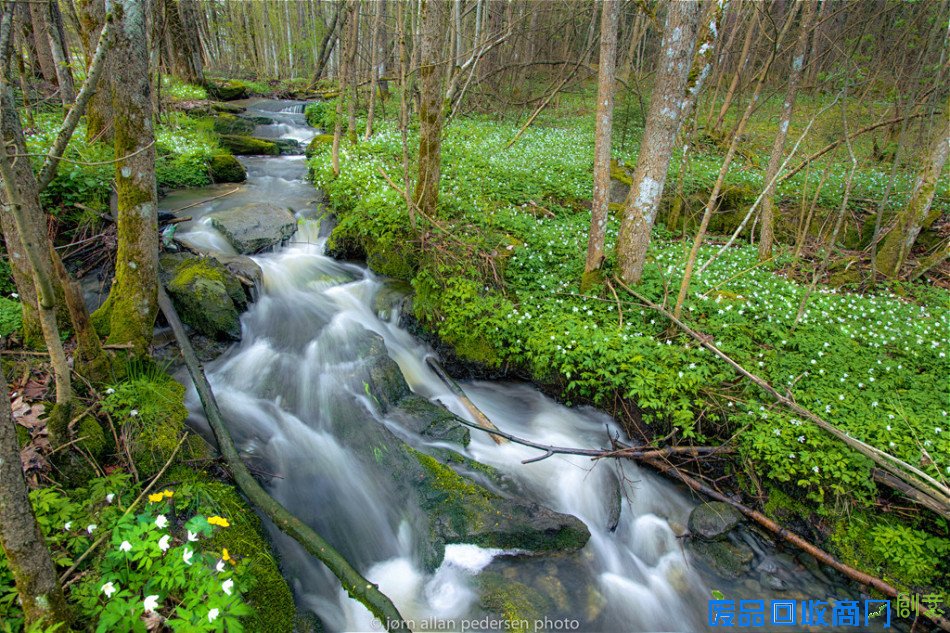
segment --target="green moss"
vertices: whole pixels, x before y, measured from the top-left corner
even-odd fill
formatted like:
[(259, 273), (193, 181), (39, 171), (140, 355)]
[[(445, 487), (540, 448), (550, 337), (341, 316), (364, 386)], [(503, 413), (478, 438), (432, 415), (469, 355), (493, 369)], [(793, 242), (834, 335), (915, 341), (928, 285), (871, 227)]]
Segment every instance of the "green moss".
[(255, 128), (255, 123), (249, 119), (237, 116), (235, 114), (221, 113), (213, 118), (212, 125), (212, 129), (219, 134), (227, 134), (248, 135), (253, 133)]
[(205, 335), (217, 338), (236, 339), (240, 337), (239, 314), (246, 306), (247, 299), (240, 282), (214, 258), (179, 256), (162, 256), (161, 265), (164, 276), (168, 277), (167, 288), (183, 322)]
[(319, 134), (312, 139), (307, 146), (305, 153), (308, 158), (313, 156), (323, 148), (328, 147), (332, 144), (333, 138), (333, 134)]
[(538, 592), (524, 584), (507, 579), (501, 574), (490, 572), (479, 574), (477, 580), (480, 590), (480, 604), (483, 608), (507, 622), (506, 630), (533, 630), (533, 623), (550, 611), (552, 605)]
[(224, 134), (220, 136), (220, 144), (234, 154), (241, 155), (280, 155), (280, 149), (276, 143), (270, 141), (249, 136), (232, 134)]
[(208, 82), (206, 87), (209, 93), (217, 99), (228, 101), (246, 98), (249, 93), (247, 87), (241, 82), (234, 80), (219, 82)]
[(77, 422), (75, 435), (79, 438), (85, 438), (77, 443), (90, 454), (97, 459), (102, 457), (115, 448), (114, 443), (96, 419), (90, 416), (85, 416)]
[(281, 572), (258, 516), (233, 487), (225, 483), (214, 480), (205, 474), (183, 466), (175, 466), (166, 476), (167, 482), (182, 482), (188, 485), (199, 506), (197, 510), (205, 514), (226, 517), (230, 523), (230, 528), (216, 531), (210, 542), (213, 548), (219, 550), (227, 548), (231, 556), (249, 561), (254, 584), (244, 595), (253, 613), (241, 619), (247, 631), (254, 633), (291, 633), (295, 630), (296, 610), (292, 593)]
[(620, 165), (618, 161), (612, 159), (610, 163), (610, 175), (611, 179), (616, 180), (628, 186), (632, 186), (633, 181), (631, 173), (627, 169), (626, 167)]
[(209, 175), (214, 183), (238, 183), (246, 181), (247, 177), (246, 171), (242, 164), (231, 154), (218, 154), (211, 157), (208, 164)]

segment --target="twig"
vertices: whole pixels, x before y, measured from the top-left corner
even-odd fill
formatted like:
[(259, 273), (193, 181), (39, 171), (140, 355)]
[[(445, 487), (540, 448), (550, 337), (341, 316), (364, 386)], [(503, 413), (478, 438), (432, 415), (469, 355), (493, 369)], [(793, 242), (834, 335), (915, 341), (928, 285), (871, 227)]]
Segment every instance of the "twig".
[[(498, 429), (491, 421), (468, 397), (461, 388), (447, 373), (435, 357), (429, 356), (425, 359), (429, 366), (460, 401), (476, 421), (479, 427), (491, 431), (498, 431)], [(498, 435), (493, 434), (492, 437), (496, 444), (503, 444), (504, 440)]]
[(233, 193), (241, 189), (241, 187), (239, 186), (225, 193), (193, 203), (177, 209), (170, 212), (172, 213), (177, 213), (190, 208), (224, 197)]

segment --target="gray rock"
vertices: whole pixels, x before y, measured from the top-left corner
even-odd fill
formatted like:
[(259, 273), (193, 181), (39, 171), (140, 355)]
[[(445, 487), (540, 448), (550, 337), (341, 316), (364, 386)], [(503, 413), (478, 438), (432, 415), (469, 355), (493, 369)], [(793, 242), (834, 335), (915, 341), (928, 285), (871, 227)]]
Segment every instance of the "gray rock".
[(285, 207), (270, 203), (252, 203), (231, 209), (215, 212), (209, 215), (212, 226), (222, 233), (237, 251), (242, 254), (253, 254), (278, 244), (292, 236), (297, 229), (297, 222), (292, 212)]
[(215, 258), (199, 257), (180, 253), (163, 255), (160, 260), (160, 273), (182, 321), (201, 334), (216, 340), (236, 340), (240, 338), (240, 313), (247, 308), (247, 298), (240, 281)]
[(725, 579), (735, 579), (745, 574), (749, 569), (755, 555), (748, 546), (742, 543), (734, 543), (730, 541), (707, 541), (695, 539), (688, 539), (688, 545), (691, 553), (698, 558), (716, 575)]
[(718, 502), (707, 502), (696, 507), (691, 513), (688, 520), (688, 528), (691, 535), (700, 539), (708, 541), (722, 540), (726, 534), (738, 525), (742, 519), (741, 514), (729, 504)]
[(237, 256), (219, 256), (217, 259), (224, 264), (228, 271), (235, 275), (253, 293), (260, 288), (263, 282), (263, 272), (260, 266), (251, 258), (243, 255)]

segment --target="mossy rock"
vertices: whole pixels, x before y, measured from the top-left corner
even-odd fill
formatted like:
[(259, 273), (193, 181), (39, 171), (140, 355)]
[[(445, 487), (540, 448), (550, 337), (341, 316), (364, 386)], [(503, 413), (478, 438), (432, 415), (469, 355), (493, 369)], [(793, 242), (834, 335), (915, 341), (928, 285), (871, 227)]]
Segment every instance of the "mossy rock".
[(227, 113), (219, 113), (213, 120), (213, 129), (217, 134), (240, 135), (251, 135), (256, 127), (255, 123), (246, 118)]
[(208, 475), (183, 466), (175, 466), (165, 477), (166, 481), (187, 483), (201, 490), (204, 505), (199, 508), (202, 513), (227, 517), (231, 526), (223, 530), (216, 530), (209, 542), (213, 550), (228, 549), (231, 556), (249, 561), (250, 576), (255, 580), (253, 586), (243, 595), (252, 613), (241, 619), (246, 631), (257, 633), (294, 633), (297, 622), (297, 612), (292, 593), (281, 572), (259, 517), (233, 486), (214, 480)]
[(749, 546), (741, 542), (734, 542), (729, 540), (721, 541), (706, 541), (698, 539), (689, 539), (688, 544), (691, 553), (698, 558), (714, 573), (718, 576), (725, 579), (737, 579), (748, 571), (754, 558), (754, 553)]
[(225, 102), (211, 102), (210, 105), (211, 110), (222, 113), (235, 114), (239, 114), (246, 111), (245, 107)]
[(551, 612), (553, 605), (534, 589), (522, 583), (509, 580), (501, 574), (493, 572), (483, 572), (477, 577), (476, 582), (479, 589), (479, 604), (484, 610), (506, 622), (505, 630), (533, 630), (533, 623)]
[(273, 139), (274, 144), (278, 147), (279, 153), (282, 155), (299, 155), (304, 153), (304, 149), (297, 140), (288, 138)]
[(691, 536), (708, 541), (713, 541), (725, 539), (728, 533), (742, 522), (742, 515), (732, 506), (722, 502), (714, 501), (700, 504), (691, 511), (688, 520), (688, 528)]
[(245, 182), (247, 178), (247, 174), (244, 166), (232, 155), (223, 153), (212, 156), (209, 161), (208, 168), (211, 178), (214, 183), (238, 183)]
[(220, 138), (221, 145), (227, 149), (232, 153), (238, 155), (269, 155), (276, 156), (280, 154), (280, 147), (274, 142), (267, 140), (244, 135), (228, 134), (222, 134)]
[(182, 321), (201, 333), (217, 339), (238, 340), (241, 334), (239, 317), (247, 305), (247, 298), (240, 282), (224, 265), (212, 258), (176, 254), (162, 256), (160, 261), (162, 276), (167, 279), (166, 285), (173, 302), (181, 317)]
[(308, 144), (305, 153), (308, 158), (319, 152), (322, 148), (331, 146), (333, 141), (334, 136), (331, 134), (319, 134), (312, 139)]
[(249, 94), (247, 87), (239, 82), (230, 80), (219, 82), (207, 82), (206, 87), (210, 95), (217, 99), (224, 101), (229, 101), (247, 98)]
[(263, 202), (261, 203), (252, 203), (212, 213), (207, 216), (214, 228), (221, 232), (231, 245), (241, 254), (253, 254), (281, 243), (293, 235), (297, 228), (297, 221), (291, 210), (278, 204)]
[(422, 436), (436, 441), (452, 443), (467, 447), (471, 440), (469, 428), (461, 423), (460, 419), (444, 407), (414, 394), (410, 394), (399, 401), (398, 407), (391, 412), (389, 416), (400, 422), (402, 426)]

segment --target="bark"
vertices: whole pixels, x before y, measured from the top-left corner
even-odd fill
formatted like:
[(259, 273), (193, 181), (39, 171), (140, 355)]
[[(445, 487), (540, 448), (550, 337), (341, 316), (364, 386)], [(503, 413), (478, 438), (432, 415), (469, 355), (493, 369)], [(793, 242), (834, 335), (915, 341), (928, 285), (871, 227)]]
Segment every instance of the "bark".
[(349, 11), (341, 3), (337, 8), (329, 25), (320, 43), (316, 66), (311, 81), (311, 85), (315, 85), (319, 80), (327, 66), (327, 62), (338, 38), (339, 31), (342, 26), (342, 22), (346, 20)]
[(347, 61), (349, 97), (347, 104), (347, 127), (348, 139), (351, 146), (355, 146), (357, 142), (356, 117), (356, 110), (358, 91), (357, 53), (359, 42), (359, 26), (360, 0), (354, 0), (354, 10), (349, 25), (348, 43), (349, 57)]
[(876, 266), (881, 273), (891, 278), (896, 278), (909, 255), (928, 215), (936, 190), (937, 183), (950, 152), (950, 118), (944, 114), (943, 123), (937, 130), (937, 134), (907, 205), (897, 213), (894, 226), (884, 239), (877, 255)]
[(201, 56), (201, 44), (197, 27), (197, 8), (194, 0), (163, 0), (162, 5), (166, 22), (166, 33), (170, 49), (169, 54), (170, 68), (173, 75), (186, 82), (200, 85), (204, 84), (203, 66)]
[[(39, 345), (42, 339), (42, 331), (37, 308), (37, 296), (31, 268), (14, 221), (12, 215), (5, 212), (0, 215), (0, 226), (2, 226), (4, 244), (14, 281), (22, 308), (23, 339), (26, 346), (31, 347)], [(4, 193), (1, 200), (4, 208), (9, 204)]]
[(410, 195), (408, 135), (409, 107), (409, 97), (411, 90), (408, 77), (409, 69), (409, 56), (406, 41), (404, 9), (403, 2), (396, 2), (397, 37), (398, 41), (399, 71), (400, 99), (400, 111), (399, 122), (402, 150), (401, 154), (405, 200), (411, 227), (415, 231), (416, 225), (415, 206), (412, 202)]
[[(764, 181), (770, 184), (774, 179), (782, 160), (786, 139), (792, 116), (798, 88), (803, 72), (805, 58), (807, 54), (807, 47), (810, 36), (812, 19), (815, 13), (816, 0), (806, 0), (802, 13), (799, 36), (794, 49), (786, 96), (784, 102)], [(775, 186), (767, 186), (765, 197), (762, 202), (760, 238), (758, 253), (759, 262), (771, 258), (774, 239), (774, 206)]]
[(54, 62), (57, 81), (60, 89), (59, 94), (65, 110), (71, 109), (75, 96), (75, 85), (73, 79), (62, 16), (57, 0), (50, 0), (48, 7), (49, 11), (48, 18), (48, 36), (51, 53)]
[(233, 442), (209, 384), (172, 304), (164, 290), (159, 289), (159, 299), (162, 310), (174, 333), (219, 448), (226, 461), (235, 481), (246, 496), (282, 531), (296, 540), (312, 555), (325, 564), (330, 571), (335, 574), (349, 595), (363, 604), (383, 623), (387, 630), (409, 630), (406, 623), (390, 600), (356, 570), (349, 562), (315, 531), (297, 518), (266, 492), (255, 479), (241, 458)]
[[(617, 246), (621, 277), (630, 284), (639, 282), (644, 266), (652, 228), (656, 218), (676, 138), (682, 123), (692, 106), (708, 71), (708, 64), (703, 62), (702, 70), (695, 69), (694, 79), (690, 81), (691, 58), (703, 10), (698, 2), (674, 2), (668, 8), (659, 57), (654, 89), (632, 184), (624, 206)], [(702, 46), (706, 47), (702, 55), (710, 54), (714, 46), (707, 40)], [(706, 38), (715, 37), (715, 29), (711, 29)]]
[(13, 575), (27, 627), (35, 623), (45, 627), (61, 624), (64, 631), (69, 629), (69, 610), (49, 552), (29, 499), (27, 486), (23, 476), (15, 427), (9, 402), (9, 394), (5, 378), (0, 371), (0, 543)]
[(114, 0), (116, 26), (114, 54), (122, 63), (116, 65), (113, 98), (116, 166), (115, 173), (117, 200), (117, 233), (118, 245), (114, 279), (109, 298), (97, 314), (109, 318), (109, 341), (113, 344), (130, 343), (135, 354), (144, 354), (150, 342), (157, 311), (158, 236), (154, 140), (144, 4), (143, 0)]
[[(341, 67), (338, 73), (338, 79), (339, 93), (337, 99), (335, 114), (334, 135), (331, 153), (332, 168), (335, 175), (339, 175), (340, 171), (339, 160), (339, 149), (343, 131), (343, 108), (347, 85), (348, 71), (348, 52), (346, 48), (349, 44), (349, 38), (344, 36), (339, 56)], [(356, 20), (356, 2), (350, 2), (346, 9), (347, 13), (344, 17), (344, 21)]]
[(49, 13), (48, 0), (41, 0), (37, 2), (28, 2), (30, 19), (32, 27), (33, 41), (34, 48), (43, 78), (55, 86), (58, 80), (55, 63), (47, 34), (49, 30)]
[[(110, 130), (112, 123), (111, 84), (111, 58), (103, 61), (104, 67), (86, 109), (86, 134), (89, 141), (99, 138), (108, 141), (112, 141)], [(87, 72), (93, 65), (97, 50), (97, 43), (106, 20), (105, 0), (79, 0), (81, 35), (86, 53)]]
[[(595, 271), (600, 269), (604, 259), (604, 242), (605, 238), (611, 187), (610, 166), (615, 75), (620, 4), (619, 0), (604, 0), (602, 9), (600, 54), (598, 73), (598, 88), (595, 135), (592, 214), (585, 268), (585, 278)], [(582, 291), (587, 289), (582, 281)]]
[(418, 177), (413, 197), (415, 203), (425, 217), (436, 218), (437, 211), (441, 165), (441, 139), (443, 119), (442, 97), (444, 73), (440, 66), (445, 60), (443, 55), (448, 19), (448, 6), (441, 0), (421, 0), (421, 14), (420, 79)]

